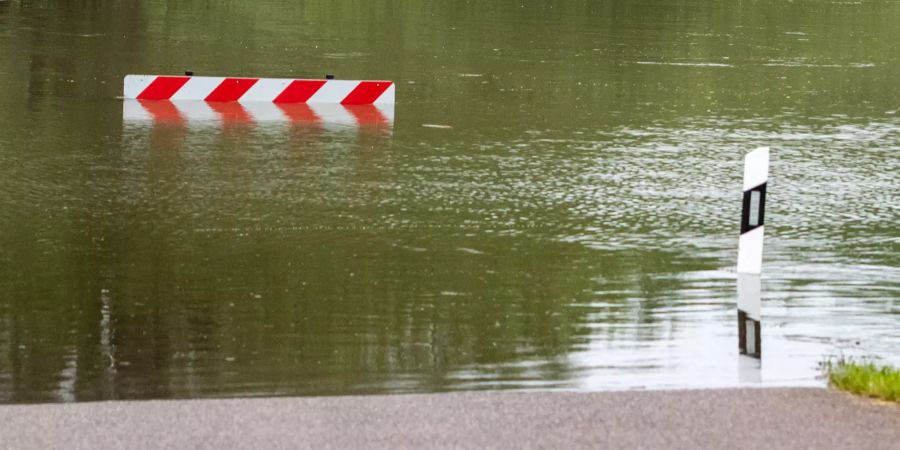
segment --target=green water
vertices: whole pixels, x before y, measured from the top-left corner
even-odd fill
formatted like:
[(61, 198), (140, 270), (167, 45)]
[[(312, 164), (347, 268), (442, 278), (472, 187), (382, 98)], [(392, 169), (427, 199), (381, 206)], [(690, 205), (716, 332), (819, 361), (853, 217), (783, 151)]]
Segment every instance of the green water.
[[(0, 402), (84, 401), (101, 399), (388, 393), (483, 389), (598, 389), (818, 384), (816, 364), (829, 355), (869, 356), (900, 364), (900, 52), (900, 1), (514, 1), (510, 2), (294, 1), (0, 2)], [(198, 75), (386, 79), (398, 84), (393, 125), (375, 130), (346, 126), (311, 128), (289, 124), (132, 122), (123, 117), (122, 78), (127, 73), (178, 74), (188, 68)], [(761, 365), (737, 356), (735, 273), (743, 154), (762, 144), (772, 148), (764, 264), (763, 357)]]

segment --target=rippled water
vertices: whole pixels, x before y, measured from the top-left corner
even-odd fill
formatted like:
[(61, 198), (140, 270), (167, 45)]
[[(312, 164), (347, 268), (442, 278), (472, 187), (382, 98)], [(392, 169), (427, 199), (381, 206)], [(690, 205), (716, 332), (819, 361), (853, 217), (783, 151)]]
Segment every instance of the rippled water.
[[(893, 2), (840, 3), (618, 2), (567, 1), (482, 4), (331, 2), (306, 4), (238, 2), (210, 5), (204, 2), (140, 2), (100, 9), (52, 2), (0, 4), (0, 351), (0, 400), (7, 402), (183, 397), (421, 392), (470, 389), (597, 389), (820, 384), (816, 364), (831, 355), (865, 356), (900, 365), (900, 181), (900, 94), (895, 88), (900, 61), (893, 47), (900, 37), (900, 4)], [(176, 73), (188, 67), (201, 74), (393, 79), (398, 85), (394, 117), (375, 121), (261, 121), (235, 110), (187, 120), (134, 119), (118, 96), (125, 73)], [(743, 154), (762, 144), (772, 147), (763, 284), (763, 358), (761, 363), (737, 356), (735, 265)]]

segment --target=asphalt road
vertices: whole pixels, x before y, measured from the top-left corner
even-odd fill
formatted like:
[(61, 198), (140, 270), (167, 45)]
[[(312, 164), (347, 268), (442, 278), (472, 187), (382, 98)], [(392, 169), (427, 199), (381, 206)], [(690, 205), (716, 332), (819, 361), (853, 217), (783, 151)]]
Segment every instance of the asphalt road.
[(900, 449), (900, 406), (882, 404), (823, 389), (738, 389), (728, 390), (653, 391), (596, 393), (518, 393), (484, 392), (424, 395), (164, 401), (124, 401), (91, 403), (0, 406), (0, 449), (77, 449), (212, 448), (216, 449), (341, 448), (537, 448), (758, 449), (799, 448)]

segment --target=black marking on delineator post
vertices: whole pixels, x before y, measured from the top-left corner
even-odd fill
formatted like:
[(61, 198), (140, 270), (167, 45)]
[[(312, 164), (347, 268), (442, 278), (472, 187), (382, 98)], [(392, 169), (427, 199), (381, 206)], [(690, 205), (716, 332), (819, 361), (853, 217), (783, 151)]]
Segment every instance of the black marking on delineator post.
[(741, 233), (739, 243), (737, 271), (738, 299), (738, 328), (740, 353), (758, 358), (761, 358), (761, 283), (760, 279), (764, 232), (765, 206), (769, 161), (769, 148), (761, 147), (747, 154), (745, 160), (741, 224)]
[(743, 193), (743, 201), (741, 225), (741, 235), (764, 225), (765, 208), (766, 188), (766, 182)]

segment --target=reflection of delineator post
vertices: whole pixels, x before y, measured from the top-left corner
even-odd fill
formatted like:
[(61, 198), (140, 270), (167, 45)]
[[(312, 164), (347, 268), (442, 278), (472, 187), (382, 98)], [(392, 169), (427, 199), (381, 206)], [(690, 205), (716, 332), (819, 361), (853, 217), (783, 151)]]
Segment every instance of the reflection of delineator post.
[(746, 154), (745, 161), (743, 187), (743, 200), (737, 269), (738, 275), (738, 321), (739, 345), (741, 353), (757, 357), (761, 356), (761, 328), (760, 324), (761, 312), (761, 284), (760, 280), (763, 246), (765, 202), (769, 162), (769, 148), (763, 147)]
[(761, 325), (760, 320), (761, 298), (761, 283), (759, 274), (738, 273), (737, 277), (738, 295), (738, 323), (739, 347), (742, 354), (760, 357), (761, 353)]

